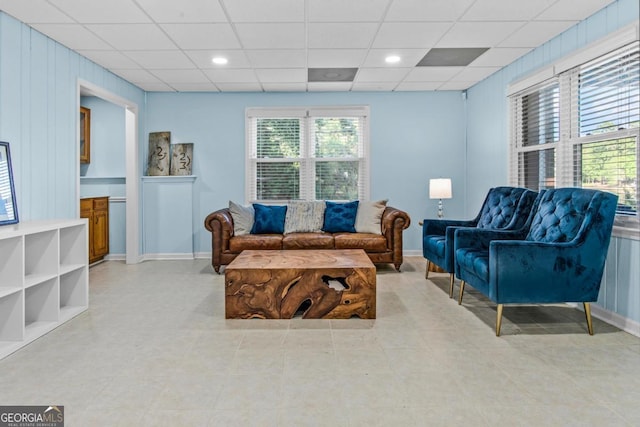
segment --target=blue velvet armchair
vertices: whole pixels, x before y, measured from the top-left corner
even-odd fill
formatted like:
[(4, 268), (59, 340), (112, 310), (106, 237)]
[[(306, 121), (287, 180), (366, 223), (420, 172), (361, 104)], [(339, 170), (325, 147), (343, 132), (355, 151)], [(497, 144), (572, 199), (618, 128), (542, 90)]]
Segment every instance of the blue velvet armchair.
[(590, 309), (590, 303), (597, 300), (617, 205), (617, 196), (610, 193), (594, 190), (575, 188), (548, 189), (540, 195), (528, 230), (502, 231), (475, 229), (458, 229), (455, 233), (454, 243), (455, 253), (455, 274), (461, 281), (459, 299), (461, 305), (466, 283), (470, 285), (497, 304), (496, 335), (500, 335), (503, 303), (531, 304), (583, 302), (589, 335), (593, 334)]
[(453, 297), (454, 271), (454, 233), (457, 227), (476, 227), (482, 229), (519, 229), (525, 226), (538, 193), (524, 188), (508, 187), (496, 187), (490, 189), (477, 216), (471, 220), (459, 220), (425, 219), (423, 223), (423, 255), (427, 260), (426, 276), (427, 280), (429, 276), (430, 263), (434, 264), (450, 274), (449, 296)]

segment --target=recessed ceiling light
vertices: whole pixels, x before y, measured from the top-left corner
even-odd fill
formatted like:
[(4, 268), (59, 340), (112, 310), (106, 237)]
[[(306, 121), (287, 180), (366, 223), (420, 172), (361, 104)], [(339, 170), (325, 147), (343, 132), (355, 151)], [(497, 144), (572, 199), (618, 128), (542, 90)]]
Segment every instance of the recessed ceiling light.
[(213, 63), (219, 65), (224, 65), (228, 63), (228, 59), (223, 57), (214, 57), (212, 60)]
[(385, 62), (391, 64), (399, 63), (401, 60), (401, 58), (399, 56), (395, 55), (390, 55), (385, 58)]

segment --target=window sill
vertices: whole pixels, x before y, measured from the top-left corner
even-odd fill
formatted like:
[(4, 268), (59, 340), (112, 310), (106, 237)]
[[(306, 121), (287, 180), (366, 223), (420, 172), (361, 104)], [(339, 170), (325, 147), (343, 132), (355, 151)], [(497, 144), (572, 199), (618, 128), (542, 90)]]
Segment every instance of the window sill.
[(614, 225), (612, 234), (614, 237), (623, 238), (634, 240), (640, 240), (640, 229), (637, 223), (634, 225), (630, 224), (624, 225)]

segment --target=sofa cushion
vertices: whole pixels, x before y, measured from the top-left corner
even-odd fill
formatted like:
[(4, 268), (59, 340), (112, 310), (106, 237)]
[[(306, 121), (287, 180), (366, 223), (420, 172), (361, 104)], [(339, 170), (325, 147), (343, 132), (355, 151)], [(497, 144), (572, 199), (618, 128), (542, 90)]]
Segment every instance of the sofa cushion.
[(334, 238), (332, 234), (320, 232), (318, 233), (295, 233), (287, 234), (283, 237), (282, 244), (283, 249), (334, 249)]
[(325, 205), (324, 201), (302, 201), (298, 202), (293, 202), (288, 204), (285, 220), (284, 234), (303, 232), (320, 232), (323, 226)]
[(387, 251), (387, 241), (384, 236), (370, 233), (336, 233), (334, 236), (334, 243), (335, 249), (362, 249), (368, 252), (383, 252)]
[(233, 202), (234, 201), (229, 201), (229, 210), (233, 220), (234, 231), (234, 235), (239, 236), (243, 235), (250, 234), (253, 226), (254, 220), (254, 210), (253, 206), (243, 206)]
[(284, 234), (284, 228), (287, 206), (268, 206), (254, 203), (253, 205), (255, 213), (254, 220), (254, 224), (250, 234)]
[(282, 249), (282, 235), (274, 234), (265, 234), (261, 235), (245, 235), (232, 237), (229, 241), (229, 250), (233, 253), (239, 253), (245, 250), (277, 250)]
[(355, 233), (355, 221), (359, 204), (358, 200), (346, 203), (338, 203), (327, 201), (325, 209), (324, 222), (322, 231), (334, 233), (337, 232), (350, 232)]
[(381, 229), (381, 218), (387, 204), (387, 200), (381, 200), (377, 201), (360, 201), (358, 207), (355, 224), (355, 230), (359, 233), (365, 233), (382, 234)]

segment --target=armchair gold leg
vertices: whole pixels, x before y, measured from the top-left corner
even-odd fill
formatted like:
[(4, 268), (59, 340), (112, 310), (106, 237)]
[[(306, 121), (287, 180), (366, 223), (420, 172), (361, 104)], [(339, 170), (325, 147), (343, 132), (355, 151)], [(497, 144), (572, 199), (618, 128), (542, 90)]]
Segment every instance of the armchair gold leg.
[(453, 298), (453, 294), (454, 278), (454, 274), (452, 273), (450, 273), (450, 278), (449, 293), (449, 297), (452, 298)]
[(464, 292), (465, 282), (466, 281), (461, 281), (459, 293), (458, 305), (461, 305)]
[(500, 332), (502, 319), (503, 308), (503, 304), (499, 304), (497, 305), (496, 324), (496, 337), (500, 336)]
[(428, 259), (427, 261), (426, 268), (425, 279), (428, 279), (429, 275), (429, 272), (431, 263)]
[(590, 303), (586, 302), (583, 303), (586, 318), (587, 322), (588, 330), (589, 335), (593, 335), (593, 330), (592, 319), (591, 314)]

